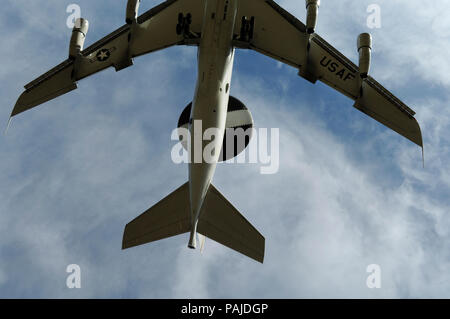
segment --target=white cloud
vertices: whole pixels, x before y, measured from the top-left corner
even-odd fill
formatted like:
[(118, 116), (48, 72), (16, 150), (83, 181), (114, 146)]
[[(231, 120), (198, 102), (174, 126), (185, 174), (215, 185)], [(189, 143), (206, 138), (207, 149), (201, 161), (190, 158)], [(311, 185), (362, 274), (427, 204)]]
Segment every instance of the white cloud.
[[(376, 32), (373, 75), (389, 88), (393, 87), (414, 106), (425, 137), (426, 168), (422, 170), (419, 149), (351, 109), (351, 103), (321, 85), (313, 86), (297, 78), (290, 68), (278, 68), (270, 60), (240, 53), (237, 57), (250, 65), (257, 62), (260, 71), (248, 74), (235, 69), (231, 92), (248, 105), (258, 127), (280, 127), (280, 174), (260, 175), (258, 165), (220, 165), (213, 183), (266, 237), (266, 261), (261, 265), (209, 240), (204, 254), (186, 249), (187, 239), (184, 235), (125, 251), (120, 251), (123, 226), (185, 181), (188, 168), (170, 163), (170, 133), (181, 111), (193, 95), (196, 73), (195, 48), (175, 48), (136, 60), (135, 66), (120, 73), (109, 71), (79, 83), (79, 90), (16, 118), (8, 135), (1, 138), (0, 189), (0, 296), (9, 297), (283, 297), (448, 297), (449, 235), (448, 199), (449, 183), (448, 150), (449, 112), (445, 107), (450, 98), (432, 87), (448, 86), (448, 65), (440, 53), (448, 51), (439, 31), (445, 24), (440, 18), (444, 2), (437, 1), (423, 9), (420, 1), (381, 1), (383, 27)], [(5, 66), (0, 71), (3, 87), (0, 95), (12, 106), (23, 84), (39, 73), (61, 61), (66, 56), (65, 36), (54, 27), (60, 23), (65, 29), (65, 5), (50, 1), (47, 7), (22, 1), (7, 1), (10, 10), (24, 21), (3, 36), (11, 45), (0, 50)], [(318, 30), (326, 39), (352, 58), (356, 58), (356, 34), (365, 31), (365, 1), (322, 2)], [(90, 11), (95, 7), (103, 7), (102, 2), (79, 1), (83, 12), (91, 16), (92, 40), (122, 23), (107, 17), (121, 18), (124, 5), (115, 4), (106, 11)], [(81, 265), (83, 289), (74, 292), (65, 288), (65, 267), (73, 262)], [(382, 289), (370, 291), (365, 285), (367, 264), (378, 263), (382, 270)], [(299, 17), (304, 18), (304, 3), (284, 0), (279, 2)], [(415, 23), (402, 24), (399, 16), (414, 17)], [(6, 119), (11, 108), (5, 106), (0, 114)], [(265, 67), (274, 66), (273, 76), (267, 76)], [(323, 116), (341, 109), (333, 119)], [(49, 43), (54, 50), (44, 54)]]

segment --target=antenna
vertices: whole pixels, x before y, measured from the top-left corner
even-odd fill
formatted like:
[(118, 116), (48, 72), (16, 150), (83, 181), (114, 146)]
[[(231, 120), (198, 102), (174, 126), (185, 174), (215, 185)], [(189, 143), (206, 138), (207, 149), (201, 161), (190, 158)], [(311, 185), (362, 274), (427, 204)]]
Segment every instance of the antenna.
[(423, 168), (425, 168), (424, 152), (424, 147), (422, 144), (422, 154)]
[(12, 117), (10, 116), (8, 121), (7, 126), (4, 132), (4, 135), (6, 135), (10, 126), (12, 119)]

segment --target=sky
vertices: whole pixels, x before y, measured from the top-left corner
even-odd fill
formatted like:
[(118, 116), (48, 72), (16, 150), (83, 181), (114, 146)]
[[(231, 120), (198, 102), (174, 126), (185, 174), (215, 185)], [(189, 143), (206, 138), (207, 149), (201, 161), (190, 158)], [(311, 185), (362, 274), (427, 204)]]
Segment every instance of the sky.
[[(261, 264), (207, 239), (204, 253), (187, 249), (188, 234), (121, 251), (123, 226), (188, 180), (187, 164), (173, 164), (170, 155), (175, 142), (170, 137), (181, 112), (193, 97), (197, 72), (196, 47), (174, 47), (135, 59), (134, 66), (119, 72), (109, 69), (79, 82), (76, 90), (14, 118), (7, 134), (0, 137), (0, 298), (450, 298), (450, 163), (450, 107), (450, 63), (447, 58), (450, 47), (450, 1), (437, 0), (425, 5), (419, 0), (357, 0), (324, 1), (320, 8), (317, 33), (357, 64), (356, 40), (359, 33), (370, 32), (373, 38), (371, 75), (414, 110), (421, 127), (424, 141), (425, 163), (423, 168), (420, 148), (353, 108), (353, 101), (319, 82), (314, 85), (297, 76), (297, 70), (254, 52), (236, 51), (231, 94), (245, 103), (252, 113), (256, 128), (280, 128), (279, 172), (271, 175), (260, 174), (261, 164), (218, 165), (213, 183), (266, 238), (265, 264)], [(87, 46), (124, 24), (126, 1), (86, 0), (3, 0), (0, 15), (1, 56), (0, 81), (0, 122), (6, 126), (11, 111), (25, 84), (67, 58), (71, 30), (67, 26), (67, 6), (76, 3), (90, 23)], [(81, 272), (81, 288), (69, 289), (66, 284), (67, 265), (78, 264)], [(278, 0), (279, 4), (305, 22), (304, 1)], [(375, 3), (381, 10), (381, 28), (369, 28), (367, 8)], [(374, 264), (380, 267), (381, 288), (369, 288), (367, 266)], [(140, 12), (148, 10), (161, 1), (143, 0)]]

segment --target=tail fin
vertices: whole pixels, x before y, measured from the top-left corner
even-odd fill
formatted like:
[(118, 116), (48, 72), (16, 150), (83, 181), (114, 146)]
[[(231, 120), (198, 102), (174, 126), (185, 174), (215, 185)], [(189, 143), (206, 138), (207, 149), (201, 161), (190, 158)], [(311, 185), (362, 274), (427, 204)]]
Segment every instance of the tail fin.
[(264, 259), (265, 243), (265, 239), (245, 218), (213, 185), (211, 185), (202, 207), (202, 211), (200, 215), (197, 231), (202, 234), (228, 247), (262, 263)]
[[(198, 233), (262, 263), (264, 259), (265, 239), (214, 186), (210, 185), (207, 195), (204, 201), (197, 227)], [(122, 249), (129, 248), (191, 231), (191, 224), (188, 182), (179, 188), (135, 219), (126, 225), (123, 238)], [(205, 239), (201, 237), (201, 247)]]
[(126, 225), (123, 237), (122, 249), (128, 248), (159, 240), (184, 233), (189, 231), (191, 227), (189, 195), (189, 187), (187, 182), (155, 205)]

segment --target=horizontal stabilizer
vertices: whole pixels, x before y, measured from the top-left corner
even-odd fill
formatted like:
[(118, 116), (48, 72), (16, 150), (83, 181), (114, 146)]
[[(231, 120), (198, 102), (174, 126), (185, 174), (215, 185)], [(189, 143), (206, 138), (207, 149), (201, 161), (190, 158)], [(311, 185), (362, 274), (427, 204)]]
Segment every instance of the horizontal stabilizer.
[[(204, 200), (196, 232), (200, 235), (201, 247), (204, 243), (204, 236), (262, 263), (264, 259), (265, 239), (239, 212), (214, 186), (210, 185), (207, 195)], [(126, 225), (123, 238), (122, 249), (125, 249), (181, 234), (191, 231), (191, 225), (189, 195), (189, 183), (186, 183), (135, 219)]]
[(178, 235), (189, 231), (191, 227), (189, 197), (189, 183), (183, 185), (142, 214), (126, 225), (123, 237), (122, 249), (128, 248), (170, 237)]
[(198, 232), (217, 242), (230, 248), (262, 263), (264, 259), (265, 241), (264, 237), (245, 218), (215, 187), (211, 184), (207, 195), (204, 202), (197, 229)]

